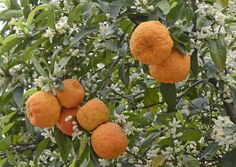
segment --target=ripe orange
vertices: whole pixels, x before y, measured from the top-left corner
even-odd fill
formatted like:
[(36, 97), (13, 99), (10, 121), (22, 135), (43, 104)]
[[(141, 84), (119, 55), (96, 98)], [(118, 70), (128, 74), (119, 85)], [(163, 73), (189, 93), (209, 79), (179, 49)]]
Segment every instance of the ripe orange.
[(96, 128), (92, 134), (91, 139), (91, 143), (94, 150), (98, 156), (104, 159), (108, 160), (117, 158), (120, 155), (124, 153), (128, 145), (128, 140), (123, 130), (119, 125), (115, 123), (108, 122), (106, 123), (101, 125), (97, 128)]
[[(57, 123), (58, 128), (65, 134), (69, 136), (72, 136), (73, 131), (74, 133), (73, 126), (77, 125), (72, 123), (74, 122), (78, 122), (77, 121), (75, 118), (76, 114), (78, 110), (78, 107), (76, 107), (68, 109), (64, 108), (62, 109), (59, 120)], [(73, 118), (69, 119), (69, 117), (70, 116)], [(77, 124), (78, 126), (78, 123)]]
[(41, 128), (49, 128), (55, 125), (56, 123), (59, 119), (61, 107), (56, 97), (51, 93), (43, 91), (39, 91), (35, 93), (28, 98), (26, 103), (27, 115), (29, 119), (29, 120), (33, 126)]
[(149, 21), (139, 24), (137, 27), (134, 31), (131, 37), (130, 42), (130, 49), (133, 56), (139, 61), (144, 64), (153, 65), (157, 65), (161, 63), (165, 60), (167, 59), (171, 52), (171, 50), (173, 46), (173, 41), (170, 36), (168, 29), (162, 24), (158, 21)]
[(108, 121), (109, 119), (109, 111), (105, 104), (100, 99), (96, 98), (93, 99), (89, 101), (79, 109), (76, 115), (77, 119), (79, 123), (85, 130), (90, 131), (94, 130), (97, 126)]
[(149, 71), (151, 76), (156, 80), (163, 83), (176, 83), (181, 81), (185, 79), (188, 75), (190, 71), (190, 57), (188, 53), (185, 54), (187, 55), (182, 55), (180, 52), (173, 48), (173, 49), (169, 57), (164, 62), (160, 64), (155, 66), (151, 65), (149, 67)]
[(63, 81), (64, 87), (64, 89), (62, 90), (58, 90), (56, 91), (56, 95), (58, 99), (58, 100), (62, 106), (66, 108), (70, 108), (74, 107), (78, 105), (83, 101), (85, 94), (84, 90), (82, 86), (78, 81), (71, 79), (67, 79)]

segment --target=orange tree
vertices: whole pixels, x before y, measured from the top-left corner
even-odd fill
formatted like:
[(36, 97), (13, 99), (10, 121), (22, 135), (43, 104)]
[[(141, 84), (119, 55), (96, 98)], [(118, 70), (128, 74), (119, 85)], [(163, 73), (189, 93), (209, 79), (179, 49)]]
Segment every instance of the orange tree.
[[(2, 0), (1, 5), (0, 19), (1, 23), (0, 40), (0, 166), (71, 166), (101, 166), (162, 167), (178, 166), (183, 167), (215, 166), (232, 167), (236, 165), (236, 134), (236, 116), (236, 57), (236, 0), (84, 0)], [(26, 101), (31, 95), (37, 91), (49, 92), (57, 98), (57, 92), (68, 92), (64, 100), (69, 103), (82, 100), (77, 98), (76, 91), (82, 90), (81, 85), (85, 92), (83, 101), (79, 104), (81, 108), (85, 103), (88, 110), (97, 110), (96, 106), (89, 106), (88, 101), (95, 98), (102, 100), (109, 110), (109, 121), (117, 123), (122, 129), (118, 127), (119, 134), (109, 128), (100, 134), (99, 126), (96, 132), (103, 147), (97, 143), (91, 144), (91, 137), (92, 133), (85, 130), (77, 123), (75, 114), (63, 118), (64, 124), (69, 129), (73, 131), (72, 136), (67, 136), (56, 126), (46, 129), (34, 127), (28, 119)], [(55, 105), (42, 98), (40, 105), (28, 106), (34, 109), (34, 119), (40, 118), (39, 122), (50, 122), (50, 114), (55, 109)], [(146, 21), (160, 21), (164, 30), (155, 29), (151, 24), (144, 28), (139, 36), (131, 37), (137, 26)], [(110, 160), (101, 159), (93, 149), (92, 144), (105, 152), (107, 157), (114, 157), (111, 149), (117, 149), (120, 156)], [(62, 91), (67, 88), (62, 81), (66, 79), (72, 79), (80, 81), (79, 90)], [(176, 53), (169, 59), (164, 60), (166, 64), (153, 63), (161, 55), (169, 53), (173, 46)], [(143, 64), (137, 60), (143, 60), (147, 56), (152, 57), (147, 64)], [(126, 145), (125, 133), (128, 140), (128, 145), (124, 153), (120, 155)], [(119, 145), (119, 140), (116, 136), (122, 136), (123, 145)], [(190, 63), (187, 56), (184, 60), (183, 55), (190, 56)], [(169, 41), (168, 48), (164, 42)], [(40, 110), (40, 116), (37, 115)]]

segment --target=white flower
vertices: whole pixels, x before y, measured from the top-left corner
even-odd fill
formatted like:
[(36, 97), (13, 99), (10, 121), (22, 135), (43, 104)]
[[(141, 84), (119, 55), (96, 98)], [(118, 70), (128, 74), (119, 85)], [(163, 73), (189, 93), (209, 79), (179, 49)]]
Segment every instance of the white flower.
[(134, 74), (133, 72), (130, 77), (131, 81), (133, 79), (138, 79), (139, 77), (139, 73), (134, 72)]
[(72, 52), (71, 55), (74, 56), (78, 56), (78, 54), (80, 50), (79, 49), (75, 49), (73, 50), (72, 48)]
[(169, 122), (169, 124), (172, 128), (171, 131), (172, 129), (172, 134), (176, 134), (177, 127), (178, 128), (182, 127), (183, 126), (178, 123), (180, 122), (175, 119), (177, 118), (173, 118), (173, 121), (171, 122)]
[(69, 33), (70, 35), (74, 32), (78, 33), (79, 29), (75, 23), (74, 24), (73, 22), (72, 27), (69, 28)]
[(47, 30), (46, 28), (46, 31), (44, 35), (44, 37), (49, 38), (50, 43), (52, 43), (53, 38), (55, 34), (55, 30), (50, 28), (49, 26)]
[(67, 16), (64, 16), (60, 17), (60, 18), (58, 22), (57, 22), (55, 26), (57, 31), (60, 33), (58, 34), (65, 34), (66, 33), (68, 28), (69, 28), (69, 26), (67, 22), (68, 18)]
[(81, 131), (76, 131), (78, 132), (73, 132), (72, 135), (72, 140), (74, 140), (76, 138), (80, 139), (80, 136), (84, 133)]
[(149, 5), (151, 6), (148, 6), (148, 10), (153, 11), (154, 10), (154, 6), (153, 5)]
[(99, 163), (101, 167), (108, 167), (110, 164), (110, 162), (106, 160), (102, 159), (98, 159)]
[(121, 113), (122, 114), (117, 114), (115, 111), (114, 116), (116, 119), (115, 121), (118, 123), (126, 123), (126, 121), (129, 117), (130, 116), (125, 116), (125, 115)]
[(37, 85), (41, 88), (47, 84), (48, 80), (46, 77), (40, 76), (36, 79), (34, 79), (34, 84)]
[(41, 134), (45, 137), (43, 138), (50, 138), (50, 140), (54, 143), (56, 143), (55, 139), (52, 134), (52, 131), (49, 129), (47, 129), (45, 128), (43, 133)]
[(118, 84), (114, 84), (112, 83), (110, 87), (112, 89), (116, 91), (116, 92), (120, 92), (121, 90), (118, 86)]
[(66, 122), (72, 119), (73, 118), (72, 115), (68, 115), (65, 119)]
[(114, 33), (113, 26), (110, 25), (106, 22), (102, 23), (100, 23), (99, 26), (99, 30), (101, 31), (99, 31), (102, 38), (107, 39), (108, 38)]
[(124, 127), (124, 128), (126, 135), (129, 135), (134, 133), (134, 131), (138, 130), (133, 126), (133, 122), (127, 122)]
[(220, 25), (224, 25), (225, 23), (225, 18), (226, 18), (224, 14), (221, 13), (223, 12), (217, 12), (215, 15), (215, 19)]
[(97, 66), (98, 70), (99, 70), (105, 67), (105, 64), (101, 63), (98, 63)]
[(48, 2), (55, 6), (59, 6), (60, 2), (59, 0), (52, 0)]
[(218, 140), (215, 141), (218, 141), (218, 144), (224, 146), (225, 147), (225, 151), (228, 151), (230, 147), (230, 145), (231, 145), (236, 142), (236, 140), (233, 138), (232, 137), (230, 134), (229, 136), (219, 137)]
[(148, 2), (147, 0), (142, 0), (143, 5), (145, 6), (149, 3)]

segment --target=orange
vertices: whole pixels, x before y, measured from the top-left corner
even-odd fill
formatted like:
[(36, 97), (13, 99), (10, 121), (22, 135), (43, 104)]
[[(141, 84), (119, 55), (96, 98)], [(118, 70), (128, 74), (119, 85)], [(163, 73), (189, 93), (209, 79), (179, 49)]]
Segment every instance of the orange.
[(91, 138), (91, 143), (94, 150), (98, 156), (104, 159), (108, 160), (117, 158), (120, 155), (124, 153), (128, 145), (128, 140), (123, 130), (118, 124), (109, 122), (99, 126), (98, 128), (93, 131)]
[(56, 97), (51, 93), (43, 91), (39, 91), (35, 93), (28, 98), (26, 103), (27, 115), (29, 119), (29, 120), (33, 126), (41, 128), (49, 128), (55, 125), (56, 123), (59, 119), (61, 107)]
[(76, 115), (77, 119), (79, 123), (85, 130), (90, 131), (94, 130), (97, 126), (103, 123), (108, 122), (109, 118), (109, 111), (105, 104), (100, 99), (96, 98), (90, 100), (84, 105), (79, 109)]
[(139, 24), (137, 27), (134, 31), (131, 37), (130, 42), (130, 49), (133, 56), (140, 62), (144, 64), (153, 65), (157, 65), (161, 63), (165, 60), (167, 59), (171, 52), (173, 45), (173, 41), (170, 36), (170, 34), (167, 28), (162, 24), (158, 21), (149, 21)]
[(185, 54), (187, 55), (182, 55), (180, 52), (175, 49), (173, 49), (169, 57), (169, 58), (159, 65), (154, 66), (152, 65), (149, 66), (149, 71), (151, 76), (156, 80), (163, 83), (175, 83), (185, 80), (188, 75), (190, 71), (190, 57), (188, 53)]
[(56, 95), (58, 99), (58, 100), (63, 107), (68, 108), (72, 108), (78, 105), (83, 101), (85, 94), (84, 89), (81, 84), (77, 81), (72, 79), (67, 79), (63, 81), (64, 87), (64, 89), (62, 90), (58, 90), (56, 91)]
[[(57, 123), (58, 128), (65, 134), (69, 136), (72, 136), (73, 130), (73, 126), (74, 126), (76, 125), (72, 123), (74, 122), (78, 122), (77, 121), (75, 117), (78, 110), (78, 107), (75, 107), (73, 108), (68, 109), (64, 108), (62, 109), (59, 120)], [(70, 119), (68, 119), (69, 116), (73, 117)], [(78, 123), (77, 124), (78, 126)]]

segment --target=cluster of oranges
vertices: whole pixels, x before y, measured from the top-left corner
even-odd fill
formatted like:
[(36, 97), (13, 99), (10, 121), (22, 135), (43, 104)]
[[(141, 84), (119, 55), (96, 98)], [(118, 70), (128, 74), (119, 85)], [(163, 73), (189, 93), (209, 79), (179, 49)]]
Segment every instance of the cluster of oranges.
[(33, 126), (41, 128), (49, 128), (57, 125), (60, 130), (65, 134), (72, 137), (72, 133), (78, 132), (82, 129), (92, 133), (91, 138), (91, 144), (94, 150), (98, 156), (107, 160), (116, 158), (120, 155), (126, 150), (128, 144), (128, 140), (123, 130), (119, 125), (115, 123), (109, 122), (109, 111), (105, 104), (100, 99), (96, 98), (90, 100), (81, 107), (78, 105), (83, 101), (85, 94), (84, 89), (81, 84), (77, 81), (72, 79), (67, 79), (63, 81), (64, 89), (56, 91), (56, 96), (49, 92), (39, 91), (31, 95), (28, 99), (26, 103), (27, 113), (29, 120)]
[(149, 65), (149, 71), (151, 76), (156, 80), (163, 83), (176, 83), (186, 79), (190, 71), (190, 57), (188, 53), (184, 55), (182, 54), (173, 47), (173, 41), (167, 28), (162, 24), (158, 21), (148, 21), (140, 24), (137, 27), (134, 31), (131, 37), (130, 44), (130, 49), (133, 56), (141, 63)]

